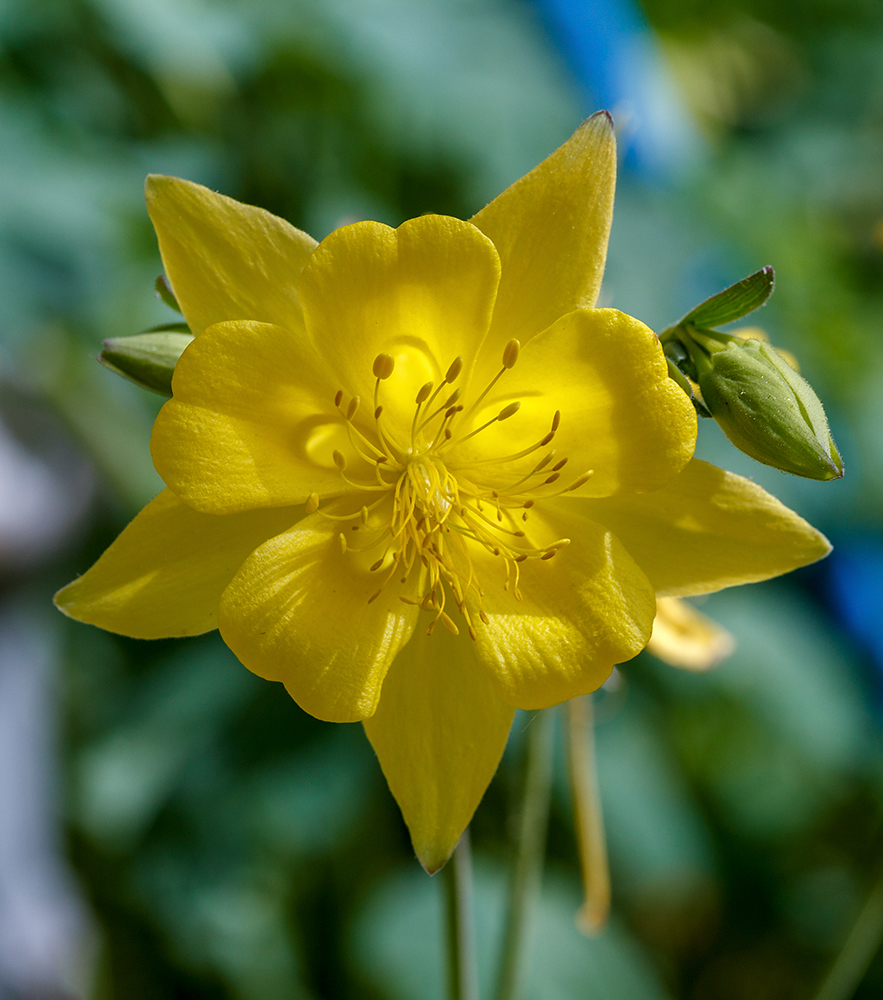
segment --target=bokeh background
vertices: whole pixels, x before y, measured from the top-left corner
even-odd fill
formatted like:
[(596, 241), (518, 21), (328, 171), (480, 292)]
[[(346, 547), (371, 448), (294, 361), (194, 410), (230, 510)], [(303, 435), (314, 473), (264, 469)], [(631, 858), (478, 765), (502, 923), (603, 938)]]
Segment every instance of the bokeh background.
[[(837, 549), (827, 561), (784, 580), (712, 596), (702, 607), (737, 635), (738, 652), (711, 674), (683, 674), (642, 653), (598, 699), (598, 755), (614, 882), (613, 916), (604, 934), (589, 941), (576, 933), (577, 863), (563, 762), (557, 762), (546, 879), (535, 923), (528, 996), (537, 1000), (783, 1000), (813, 996), (883, 869), (883, 629), (883, 4), (874, 0), (305, 0), (4, 0), (0, 5), (0, 997), (4, 1000), (317, 1000), (434, 1000), (443, 996), (440, 885), (421, 871), (361, 728), (320, 724), (238, 665), (215, 635), (179, 642), (136, 643), (66, 621), (51, 608), (51, 593), (89, 565), (160, 484), (147, 454), (150, 425), (161, 401), (96, 364), (100, 341), (174, 318), (152, 291), (161, 263), (140, 193), (146, 172), (181, 175), (278, 213), (320, 238), (344, 222), (369, 217), (393, 224), (425, 211), (467, 217), (567, 138), (581, 119), (603, 106), (619, 123), (621, 177), (603, 300), (662, 329), (703, 298), (767, 263), (777, 268), (777, 292), (756, 321), (797, 357), (826, 404), (848, 473), (839, 483), (806, 483), (749, 462), (705, 420), (699, 453), (760, 482), (827, 532)], [(504, 762), (473, 822), (478, 936), (482, 981), (493, 979), (525, 719), (518, 718)], [(883, 996), (883, 958), (875, 960), (855, 997)]]

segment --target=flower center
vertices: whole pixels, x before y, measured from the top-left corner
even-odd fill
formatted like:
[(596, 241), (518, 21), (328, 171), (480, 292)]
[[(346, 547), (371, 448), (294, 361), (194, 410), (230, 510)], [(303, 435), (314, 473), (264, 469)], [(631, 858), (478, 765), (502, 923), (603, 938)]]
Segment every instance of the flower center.
[[(371, 421), (365, 421), (360, 396), (352, 396), (345, 407), (343, 390), (335, 395), (335, 405), (345, 425), (352, 451), (349, 460), (339, 449), (333, 452), (334, 463), (354, 495), (362, 494), (366, 502), (355, 513), (321, 513), (338, 522), (354, 522), (338, 535), (343, 551), (377, 552), (368, 572), (378, 574), (378, 587), (368, 602), (375, 600), (394, 577), (405, 585), (414, 574), (417, 596), (400, 596), (407, 603), (413, 603), (434, 615), (427, 631), (431, 634), (439, 621), (455, 635), (460, 631), (448, 612), (453, 604), (465, 620), (469, 635), (475, 639), (475, 619), (487, 622), (477, 570), (489, 555), (502, 562), (502, 587), (520, 601), (521, 564), (529, 559), (549, 560), (570, 543), (567, 537), (540, 543), (529, 514), (536, 501), (574, 491), (591, 477), (592, 471), (585, 472), (563, 489), (556, 485), (566, 461), (549, 448), (560, 426), (560, 413), (555, 411), (547, 434), (511, 455), (482, 455), (471, 446), (469, 451), (482, 457), (466, 458), (459, 447), (486, 432), (491, 426), (514, 417), (522, 404), (514, 400), (476, 427), (472, 417), (501, 378), (517, 363), (520, 346), (514, 339), (504, 349), (501, 369), (467, 407), (460, 402), (461, 389), (453, 387), (463, 369), (463, 358), (455, 358), (438, 388), (429, 381), (418, 390), (410, 428), (386, 426), (381, 388), (396, 370), (393, 357), (380, 353), (373, 363), (375, 383)], [(317, 511), (320, 499), (314, 493), (306, 504), (309, 512)]]

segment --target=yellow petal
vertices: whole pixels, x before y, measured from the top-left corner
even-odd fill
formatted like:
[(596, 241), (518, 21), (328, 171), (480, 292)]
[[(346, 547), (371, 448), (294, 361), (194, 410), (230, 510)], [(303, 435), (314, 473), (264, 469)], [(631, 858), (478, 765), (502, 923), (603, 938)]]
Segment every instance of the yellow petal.
[(334, 382), (304, 336), (280, 327), (257, 323), (239, 322), (215, 325), (191, 343), (178, 362), (173, 379), (174, 398), (164, 405), (154, 425), (151, 449), (156, 468), (166, 483), (189, 504), (206, 512), (226, 513), (266, 506), (278, 506), (302, 503), (314, 492), (322, 496), (339, 494), (347, 488), (332, 460), (335, 436), (344, 434), (342, 422), (333, 405)]
[(694, 458), (678, 477), (656, 492), (639, 495), (623, 495), (602, 500), (578, 501), (581, 511), (611, 528), (647, 575), (659, 595), (682, 596), (711, 592), (725, 587), (768, 579), (820, 559), (831, 550), (827, 539), (803, 519), (752, 482)]
[[(548, 433), (555, 411), (561, 411), (560, 426), (551, 445), (557, 461), (568, 458), (568, 464), (553, 488), (560, 489), (591, 469), (592, 477), (573, 494), (577, 496), (607, 496), (622, 491), (655, 489), (674, 477), (692, 457), (696, 433), (696, 414), (686, 395), (668, 376), (666, 363), (655, 334), (636, 319), (611, 309), (573, 311), (525, 345), (514, 368), (503, 375), (475, 423), (480, 424), (507, 403), (517, 400), (521, 405), (516, 415), (485, 430), (464, 447), (464, 455), (477, 459), (516, 454)], [(499, 463), (487, 465), (498, 490), (529, 472), (548, 449), (542, 449), (517, 462), (509, 472)]]
[(394, 657), (410, 637), (418, 611), (398, 598), (403, 589), (395, 580), (387, 584), (376, 599), (368, 602), (383, 581), (383, 573), (370, 573), (366, 565), (377, 553), (342, 552), (338, 534), (349, 530), (348, 524), (331, 521), (320, 512), (303, 519), (295, 529), (273, 538), (255, 551), (245, 562), (222, 596), (218, 627), (226, 643), (248, 669), (269, 680), (282, 681), (295, 701), (308, 713), (329, 722), (362, 721), (375, 711), (383, 680)]
[(475, 215), (471, 221), (491, 239), (499, 252), (503, 270), (491, 334), (492, 354), (497, 355), (510, 337), (525, 343), (561, 316), (577, 307), (594, 307), (600, 289), (612, 216), (616, 169), (615, 138), (611, 119), (605, 111), (588, 118), (565, 144)]
[(419, 626), (410, 642), (398, 656), (385, 681), (379, 708), (364, 725), (392, 792), (401, 809), (417, 856), (430, 874), (444, 865), (472, 817), (502, 757), (514, 710), (501, 701), (482, 667), (476, 662), (471, 640), (439, 628), (430, 637)]
[(150, 175), (146, 184), (147, 207), (158, 236), (165, 272), (194, 335), (217, 322), (243, 319), (286, 325), (299, 323), (301, 312), (294, 286), (297, 278), (317, 244), (311, 237), (265, 210), (245, 205), (192, 182), (160, 175)]
[(527, 709), (544, 708), (597, 689), (607, 679), (614, 665), (634, 657), (648, 641), (656, 608), (653, 591), (646, 577), (616, 538), (603, 527), (559, 506), (531, 516), (530, 538), (538, 547), (566, 537), (572, 541), (549, 560), (530, 559), (520, 564), (519, 598), (511, 579), (507, 590), (503, 560), (475, 547), (473, 559), (483, 592), (481, 606), (488, 622), (476, 624), (476, 652), (493, 677), (503, 698), (517, 707)]
[(439, 385), (455, 356), (463, 356), (468, 368), (457, 384), (464, 384), (469, 366), (487, 332), (499, 278), (499, 259), (491, 242), (469, 223), (442, 216), (425, 216), (408, 221), (397, 230), (372, 222), (360, 223), (335, 231), (321, 243), (303, 274), (299, 286), (307, 330), (317, 348), (334, 371), (344, 392), (371, 401), (375, 380), (371, 370), (378, 353), (389, 354), (395, 361), (396, 368), (380, 398), (388, 418), (410, 428), (416, 393), (429, 380)]
[(680, 598), (674, 597), (658, 597), (657, 602), (657, 613), (651, 637), (647, 647), (649, 652), (670, 665), (693, 671), (706, 671), (732, 654), (735, 648), (735, 639), (727, 630)]
[(218, 607), (222, 592), (248, 555), (268, 538), (293, 525), (303, 514), (302, 508), (277, 509), (224, 516), (199, 513), (180, 501), (169, 489), (164, 491), (139, 513), (89, 571), (55, 594), (55, 603), (67, 616), (121, 634), (143, 639), (197, 635), (216, 628)]

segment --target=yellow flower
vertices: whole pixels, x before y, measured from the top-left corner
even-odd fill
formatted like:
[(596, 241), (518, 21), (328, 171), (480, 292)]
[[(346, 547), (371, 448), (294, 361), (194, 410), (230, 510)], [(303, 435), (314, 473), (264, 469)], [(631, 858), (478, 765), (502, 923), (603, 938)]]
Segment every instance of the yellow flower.
[(285, 685), (299, 706), (322, 720), (363, 722), (425, 868), (436, 871), (448, 858), (498, 765), (515, 708), (542, 708), (590, 691), (648, 643), (658, 594), (693, 594), (776, 575), (825, 555), (828, 544), (815, 530), (752, 483), (692, 459), (697, 422), (690, 402), (671, 379), (655, 334), (637, 320), (611, 309), (595, 309), (612, 212), (616, 152), (609, 115), (592, 116), (566, 144), (469, 221), (423, 216), (394, 229), (361, 222), (334, 232), (320, 244), (277, 218), (176, 178), (150, 177), (146, 192), (168, 278), (196, 338), (181, 357), (151, 440), (154, 461), (168, 488), (141, 513), (90, 571), (56, 595), (59, 607), (74, 618), (138, 638), (194, 635), (215, 628), (248, 669)]

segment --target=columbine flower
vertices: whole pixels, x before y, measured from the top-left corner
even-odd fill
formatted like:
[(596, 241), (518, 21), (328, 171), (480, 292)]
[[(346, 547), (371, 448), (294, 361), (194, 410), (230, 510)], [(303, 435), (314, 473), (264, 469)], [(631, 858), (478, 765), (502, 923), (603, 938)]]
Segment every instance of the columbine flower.
[(135, 637), (186, 636), (216, 628), (248, 669), (284, 685), (305, 711), (331, 722), (362, 720), (427, 870), (446, 861), (496, 769), (516, 707), (538, 709), (593, 690), (649, 641), (657, 595), (696, 594), (779, 574), (824, 555), (828, 544), (815, 530), (752, 483), (692, 459), (696, 428), (693, 406), (672, 379), (654, 332), (614, 309), (595, 309), (611, 217), (616, 153), (608, 115), (590, 118), (567, 143), (468, 222), (426, 215), (395, 229), (362, 222), (334, 232), (320, 245), (281, 220), (185, 181), (152, 177), (146, 189), (167, 275), (196, 339), (181, 357), (151, 441), (154, 461), (168, 487), (130, 525), (91, 570), (57, 595), (58, 606), (77, 619)]

